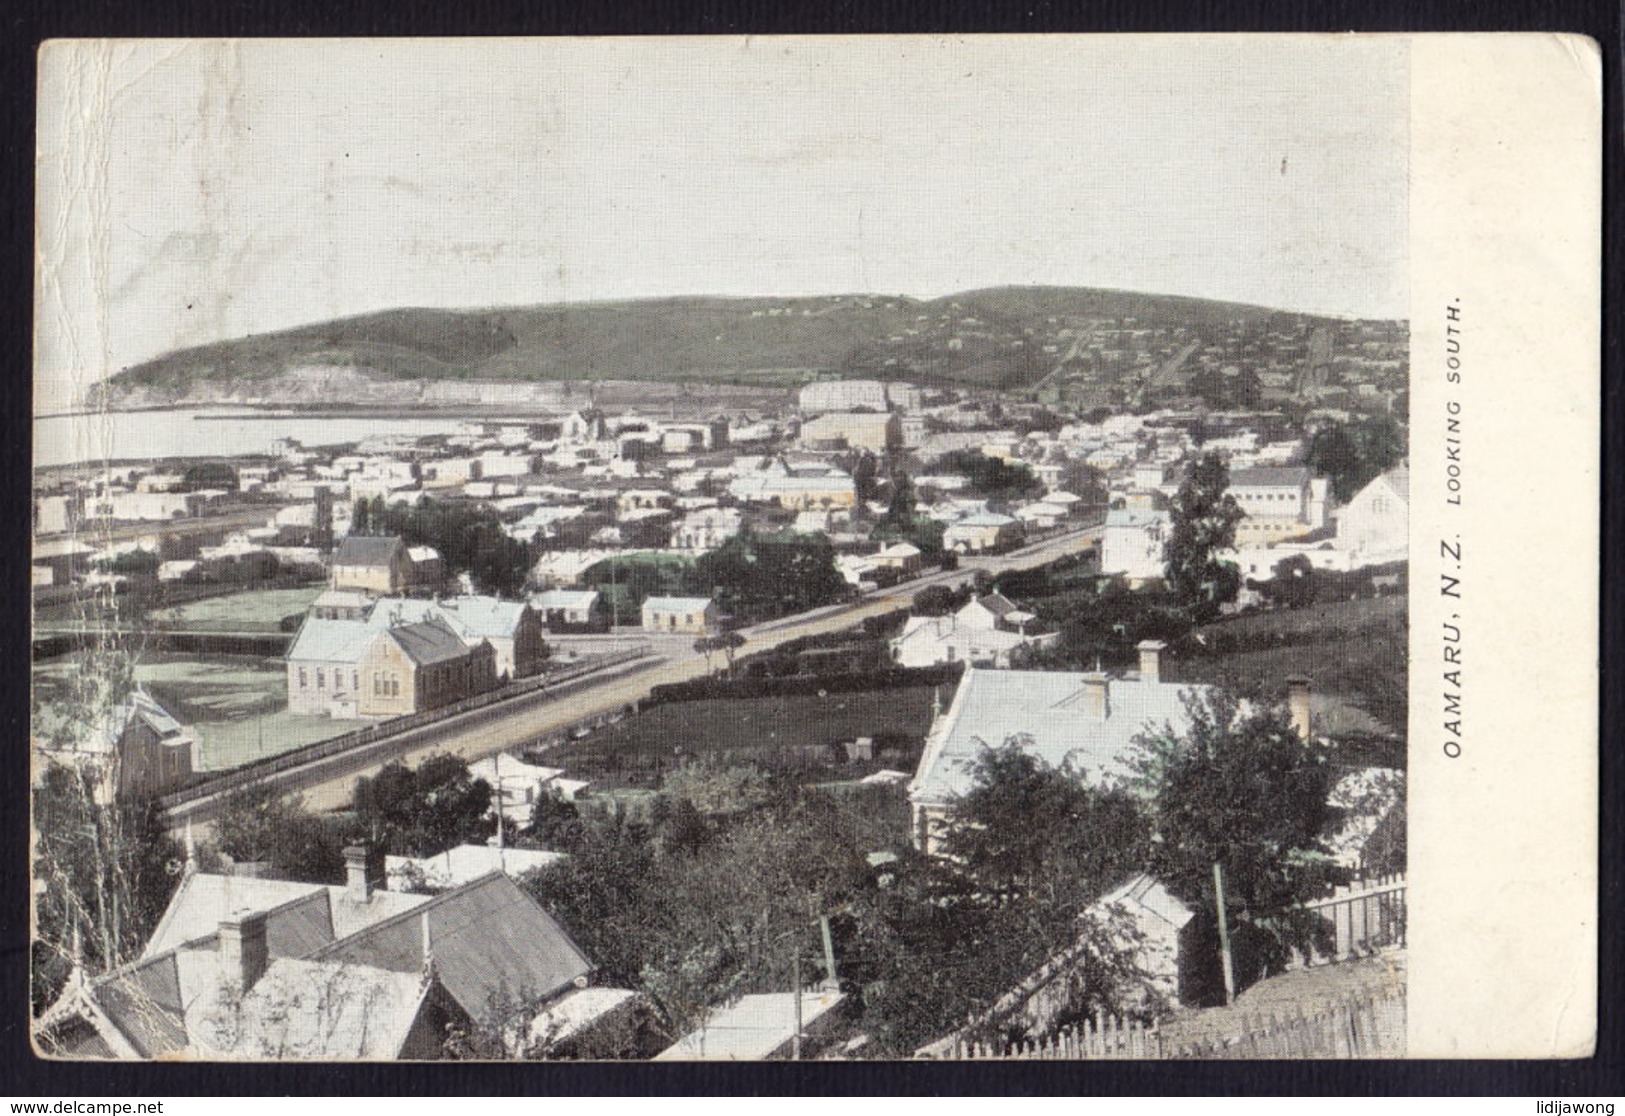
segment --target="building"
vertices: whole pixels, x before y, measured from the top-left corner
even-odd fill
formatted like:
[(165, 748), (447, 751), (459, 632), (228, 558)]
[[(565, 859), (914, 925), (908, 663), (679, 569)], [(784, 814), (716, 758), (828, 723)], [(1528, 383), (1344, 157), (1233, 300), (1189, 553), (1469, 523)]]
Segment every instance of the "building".
[(381, 537), (350, 535), (343, 540), (333, 554), (330, 567), (330, 584), (333, 589), (348, 589), (383, 596), (402, 592), (412, 584), (412, 559), (405, 543), (399, 536)]
[(379, 888), (377, 868), (364, 849), (346, 849), (348, 883), (339, 887), (188, 872), (141, 958), (99, 978), (73, 978), (61, 999), (34, 1023), (36, 1045), (55, 1057), (83, 1059), (320, 1060), (434, 1059), (446, 1056), (449, 1033), (527, 1034), (532, 1020), (591, 987), (595, 967), (560, 924), (499, 870), (435, 896), (398, 894)]
[(716, 628), (718, 617), (716, 605), (710, 598), (690, 597), (649, 597), (644, 601), (642, 609), (642, 627), (647, 632), (678, 632), (702, 635)]
[(1408, 512), (1409, 506), (1408, 466), (1402, 465), (1370, 481), (1337, 513), (1335, 546), (1349, 556), (1352, 565), (1360, 566), (1407, 560), (1409, 548)]
[(656, 1061), (755, 1061), (788, 1059), (798, 1052), (803, 1057), (815, 1057), (844, 1035), (845, 1024), (840, 1009), (844, 999), (842, 992), (816, 991), (744, 995), (732, 1004), (713, 1012), (700, 1027), (655, 1056)]
[(609, 617), (598, 590), (574, 590), (552, 589), (531, 596), (531, 607), (540, 615), (547, 630), (555, 631), (589, 628), (604, 630), (609, 626)]
[(1101, 565), (1101, 573), (1125, 578), (1131, 587), (1165, 576), (1165, 547), (1171, 532), (1171, 515), (1165, 511), (1115, 509), (1108, 512), (1103, 533)]
[(364, 718), (403, 716), (452, 704), (496, 687), (498, 679), (494, 650), (487, 639), (469, 646), (443, 618), (437, 617), (424, 621), (394, 625), (378, 630), (358, 662), (359, 685), (354, 695), (357, 715)]
[(698, 509), (683, 517), (674, 529), (670, 545), (675, 549), (698, 552), (717, 549), (739, 532), (743, 522), (743, 514), (735, 508), (710, 507)]
[(1231, 470), (1228, 493), (1247, 516), (1236, 525), (1236, 544), (1238, 548), (1267, 545), (1274, 542), (1299, 537), (1324, 526), (1326, 521), (1326, 480), (1312, 479), (1307, 468), (1302, 466), (1263, 466)]
[(804, 423), (800, 429), (799, 440), (803, 446), (811, 448), (839, 448), (866, 449), (878, 454), (903, 447), (902, 432), (899, 418), (895, 413), (835, 412), (821, 415)]
[(880, 550), (867, 558), (874, 568), (894, 569), (907, 576), (916, 576), (922, 569), (922, 552), (918, 547), (906, 542), (897, 542)]
[(811, 416), (834, 412), (852, 412), (862, 410), (881, 412), (889, 410), (887, 386), (881, 382), (872, 380), (831, 380), (808, 384), (799, 391), (798, 406), (803, 415)]
[(464, 643), (472, 646), (482, 641), (488, 642), (492, 648), (496, 673), (499, 678), (513, 679), (529, 677), (542, 671), (547, 657), (541, 614), (525, 601), (505, 601), (497, 597), (478, 595), (462, 595), (431, 600), (407, 599), (386, 599), (376, 602), (366, 619), (376, 628), (406, 621), (440, 620), (452, 629)]
[(1190, 725), (1186, 695), (1206, 693), (1206, 687), (1162, 681), (1160, 669), (1161, 644), (1148, 640), (1140, 645), (1140, 672), (1137, 678), (1111, 678), (1103, 672), (1063, 672), (966, 669), (948, 709), (933, 724), (909, 792), (913, 841), (925, 852), (938, 853), (953, 802), (974, 787), (976, 764), (985, 750), (1018, 739), (1022, 748), (1058, 769), (1069, 764), (1096, 785), (1127, 784), (1135, 774), (1131, 764), (1135, 738), (1147, 729), (1167, 727), (1180, 734)]
[(110, 707), (85, 737), (69, 741), (65, 747), (40, 747), (41, 754), (47, 761), (85, 770), (94, 778), (99, 799), (104, 803), (149, 800), (184, 786), (193, 776), (197, 738), (192, 729), (183, 725), (146, 691), (138, 686), (122, 701)]
[(353, 590), (329, 589), (320, 594), (312, 604), (308, 613), (311, 618), (325, 620), (363, 620), (370, 614), (376, 599), (366, 593)]
[(443, 706), (489, 690), (497, 684), (496, 655), (489, 641), (482, 638), (472, 644), (465, 642), (444, 618), (437, 615), (414, 623), (377, 609), (366, 620), (306, 619), (286, 656), (288, 706), (290, 713), (343, 719), (396, 717)]
[(735, 498), (748, 502), (771, 503), (796, 511), (852, 508), (857, 505), (856, 487), (851, 476), (832, 466), (809, 466), (792, 469), (780, 460), (774, 460), (762, 468), (748, 470), (730, 481), (729, 491)]
[(979, 553), (1000, 551), (1020, 544), (1024, 537), (1024, 530), (1020, 521), (1010, 516), (989, 512), (982, 512), (967, 516), (949, 525), (944, 532), (943, 548), (962, 553)]
[[(505, 849), (490, 845), (463, 844), (430, 857), (416, 857), (389, 855), (385, 857), (385, 874), (389, 888), (394, 891), (416, 893), (438, 893), (470, 883), (493, 872), (502, 872), (516, 879), (531, 871), (553, 867), (568, 859), (567, 854), (530, 849)], [(528, 817), (520, 824), (528, 824)]]
[(1020, 648), (1049, 646), (1058, 638), (1058, 633), (1028, 634), (1027, 628), (1035, 622), (1034, 615), (1021, 610), (1001, 594), (991, 593), (969, 601), (952, 615), (940, 617), (909, 616), (902, 632), (890, 642), (892, 658), (903, 667), (922, 667), (945, 663), (962, 662), (979, 668), (1002, 669), (1010, 667), (1012, 654)]

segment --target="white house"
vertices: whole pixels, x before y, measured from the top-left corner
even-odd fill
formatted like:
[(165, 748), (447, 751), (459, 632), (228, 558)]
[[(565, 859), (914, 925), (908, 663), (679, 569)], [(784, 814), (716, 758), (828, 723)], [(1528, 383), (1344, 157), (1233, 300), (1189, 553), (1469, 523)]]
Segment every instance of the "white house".
[(1108, 513), (1103, 535), (1101, 569), (1104, 574), (1124, 577), (1133, 585), (1165, 576), (1164, 548), (1171, 530), (1171, 516), (1165, 511), (1137, 511), (1114, 509)]
[(642, 626), (645, 631), (653, 632), (706, 634), (716, 626), (718, 615), (715, 603), (710, 598), (696, 597), (652, 597), (645, 599), (642, 610)]
[(1372, 565), (1405, 560), (1408, 556), (1408, 466), (1402, 465), (1371, 481), (1337, 513), (1336, 547), (1349, 555), (1354, 566)]
[(952, 662), (964, 662), (977, 667), (1001, 669), (1010, 667), (1010, 654), (1020, 647), (1042, 647), (1054, 642), (1059, 634), (1030, 635), (1024, 630), (1035, 618), (995, 592), (969, 601), (952, 615), (943, 617), (909, 617), (901, 634), (892, 640), (890, 646), (893, 660), (905, 667), (920, 667)]

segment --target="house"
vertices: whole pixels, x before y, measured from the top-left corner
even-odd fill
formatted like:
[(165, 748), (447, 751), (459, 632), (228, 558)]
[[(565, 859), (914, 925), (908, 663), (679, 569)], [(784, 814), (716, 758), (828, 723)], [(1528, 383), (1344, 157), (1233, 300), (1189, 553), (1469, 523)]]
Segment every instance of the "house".
[(541, 615), (526, 601), (505, 601), (497, 597), (480, 595), (461, 595), (428, 601), (414, 600), (380, 600), (368, 618), (377, 627), (379, 618), (393, 613), (404, 619), (422, 620), (438, 619), (446, 623), (464, 643), (472, 646), (483, 640), (491, 645), (496, 673), (499, 678), (515, 679), (529, 677), (541, 672), (547, 656)]
[(1408, 516), (1409, 506), (1408, 465), (1402, 465), (1373, 479), (1352, 498), (1348, 504), (1337, 512), (1335, 546), (1350, 556), (1352, 565), (1360, 566), (1407, 560), (1409, 548)]
[(1178, 734), (1190, 724), (1187, 695), (1206, 693), (1206, 687), (1162, 681), (1160, 670), (1161, 643), (1147, 641), (1140, 644), (1141, 668), (1137, 678), (1111, 678), (1102, 672), (1063, 672), (965, 669), (949, 708), (932, 725), (909, 792), (913, 841), (923, 852), (938, 853), (953, 802), (974, 787), (976, 765), (985, 749), (1001, 747), (1008, 739), (1020, 740), (1022, 749), (1059, 768), (1070, 764), (1083, 777), (1098, 785), (1125, 784), (1133, 778), (1132, 755), (1135, 738), (1149, 727), (1169, 727)]
[(561, 427), (560, 440), (565, 443), (574, 445), (602, 441), (606, 434), (605, 414), (596, 407), (575, 412), (564, 420)]
[(922, 667), (942, 663), (961, 662), (984, 668), (1002, 669), (1011, 666), (1011, 655), (1019, 648), (1048, 646), (1058, 638), (1058, 633), (1028, 635), (1026, 628), (1036, 619), (999, 594), (991, 593), (969, 601), (952, 615), (944, 617), (910, 617), (899, 635), (890, 644), (893, 660), (904, 667)]
[(471, 778), (484, 779), (493, 789), (493, 798), (500, 802), (503, 817), (514, 825), (529, 826), (536, 800), (547, 795), (573, 800), (575, 790), (589, 785), (580, 781), (563, 779), (565, 769), (533, 764), (512, 756), (499, 753), (470, 763)]
[(529, 872), (552, 867), (569, 859), (565, 854), (531, 849), (505, 849), (490, 845), (462, 844), (430, 857), (414, 857), (390, 855), (385, 857), (385, 874), (390, 890), (403, 893), (438, 893), (470, 883), (493, 872), (502, 872), (516, 879)]
[(41, 755), (49, 761), (87, 770), (95, 779), (99, 799), (104, 803), (150, 800), (187, 784), (194, 771), (197, 737), (143, 689), (136, 686), (123, 701), (111, 706), (83, 738), (72, 739), (65, 747), (40, 747)]
[(1059, 526), (1070, 514), (1069, 509), (1061, 504), (1049, 502), (1047, 497), (1046, 500), (1028, 504), (1016, 510), (1015, 515), (1028, 529), (1048, 530)]
[(922, 553), (918, 547), (906, 542), (897, 542), (880, 550), (869, 557), (869, 561), (877, 568), (895, 569), (910, 577), (916, 575), (921, 571), (922, 561)]
[(902, 448), (902, 433), (899, 417), (894, 413), (832, 412), (804, 422), (800, 430), (799, 440), (803, 446), (814, 448), (839, 448), (866, 449), (878, 454)]
[(288, 706), (290, 713), (341, 718), (392, 718), (442, 706), (488, 691), (497, 684), (496, 655), (488, 639), (469, 644), (439, 614), (413, 623), (387, 609), (376, 609), (366, 620), (306, 619), (286, 656)]
[(694, 597), (649, 597), (644, 601), (642, 609), (642, 627), (647, 632), (677, 632), (705, 634), (717, 627), (718, 615), (716, 605), (710, 598)]
[(949, 525), (944, 532), (943, 548), (962, 553), (996, 552), (1019, 544), (1025, 535), (1020, 521), (1010, 516), (989, 512), (983, 512), (967, 516)]
[(598, 590), (575, 590), (553, 589), (532, 595), (531, 608), (541, 616), (546, 629), (553, 632), (585, 629), (608, 630), (608, 614)]
[(494, 688), (498, 680), (494, 651), (489, 641), (483, 639), (471, 646), (464, 641), (446, 620), (438, 616), (426, 621), (393, 625), (376, 632), (358, 662), (359, 685), (355, 692), (356, 715), (364, 718), (404, 716), (457, 702)]
[(594, 967), (563, 927), (502, 872), (492, 872), (434, 897), (398, 894), (376, 887), (376, 868), (364, 849), (345, 849), (348, 882), (341, 887), (196, 873), (189, 870), (141, 958), (95, 979), (74, 978), (60, 1000), (34, 1023), (38, 1048), (56, 1057), (115, 1059), (381, 1060), (444, 1058), (450, 1030), (528, 1033), (533, 1019), (591, 984)]
[(349, 535), (343, 540), (333, 554), (330, 569), (330, 586), (335, 589), (349, 589), (377, 595), (390, 595), (406, 590), (413, 581), (412, 560), (405, 542), (398, 536), (382, 537)]
[(671, 539), (673, 549), (702, 552), (719, 548), (730, 538), (738, 533), (743, 523), (743, 514), (736, 509), (730, 508), (710, 507), (692, 511), (677, 524)]
[(802, 388), (798, 395), (798, 407), (802, 414), (810, 416), (833, 412), (851, 412), (863, 410), (882, 413), (889, 409), (887, 385), (875, 380), (833, 380), (811, 383)]
[(1236, 525), (1237, 547), (1259, 546), (1304, 535), (1326, 524), (1326, 482), (1323, 478), (1313, 479), (1305, 466), (1262, 466), (1231, 470), (1228, 493), (1247, 516)]
[(657, 1061), (752, 1061), (788, 1059), (796, 1050), (799, 1025), (800, 1055), (815, 1058), (820, 1050), (829, 1048), (844, 1026), (840, 1008), (845, 998), (841, 992), (820, 990), (798, 993), (792, 992), (745, 995), (729, 1006), (714, 1011), (700, 1027), (653, 1057)]
[(854, 507), (858, 504), (855, 484), (851, 476), (834, 467), (802, 467), (792, 470), (780, 460), (758, 469), (749, 470), (738, 475), (729, 483), (729, 493), (737, 499), (747, 502), (772, 503), (795, 511)]
[(1107, 515), (1103, 534), (1101, 568), (1103, 573), (1124, 578), (1133, 587), (1165, 576), (1165, 546), (1171, 531), (1171, 515), (1165, 511), (1113, 509)]
[(371, 612), (376, 598), (365, 593), (353, 590), (329, 589), (320, 594), (311, 605), (308, 614), (311, 618), (329, 620), (364, 620)]

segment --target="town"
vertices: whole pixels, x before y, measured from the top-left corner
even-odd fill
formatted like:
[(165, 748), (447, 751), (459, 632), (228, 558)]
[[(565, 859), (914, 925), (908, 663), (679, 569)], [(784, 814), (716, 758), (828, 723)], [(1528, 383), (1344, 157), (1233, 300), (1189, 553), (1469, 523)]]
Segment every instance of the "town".
[[(379, 431), (338, 445), (294, 433), (326, 411), (285, 412), (288, 435), (233, 453), (231, 416), (166, 413), (207, 452), (39, 467), (34, 489), (34, 1040), (41, 1052), (68, 1057), (643, 1059), (1376, 1056), (1404, 1051), (1408, 332), (1403, 322), (1056, 315), (1022, 337), (966, 311), (923, 314), (875, 299), (900, 325), (844, 368), (805, 368), (730, 391), (668, 390), (644, 405), (625, 381), (507, 385), (447, 384), (439, 433)], [(264, 390), (237, 413), (288, 406)]]

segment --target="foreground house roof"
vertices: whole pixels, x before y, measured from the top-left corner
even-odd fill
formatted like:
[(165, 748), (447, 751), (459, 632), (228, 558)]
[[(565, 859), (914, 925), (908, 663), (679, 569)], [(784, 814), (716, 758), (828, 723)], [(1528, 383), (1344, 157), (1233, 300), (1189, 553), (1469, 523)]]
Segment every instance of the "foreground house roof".
[[(930, 732), (910, 793), (912, 801), (943, 805), (973, 789), (975, 767), (985, 749), (1001, 747), (1010, 737), (1025, 736), (1024, 750), (1057, 768), (1069, 763), (1085, 772), (1091, 783), (1127, 782), (1136, 773), (1131, 765), (1136, 736), (1169, 724), (1177, 733), (1189, 724), (1186, 695), (1206, 691), (1202, 686), (1108, 678), (1096, 673), (969, 669), (965, 671), (950, 707)], [(1095, 694), (1104, 701), (1097, 712)]]
[[(509, 1016), (588, 982), (593, 967), (559, 924), (499, 871), (437, 897), (213, 875), (194, 875), (183, 884), (142, 959), (91, 981), (76, 979), (34, 1029), (43, 1051), (74, 1057), (151, 1058), (171, 1056), (294, 1059), (370, 1059), (433, 1055), (445, 1019), (461, 1015), (482, 1024), (507, 1023)], [(232, 966), (252, 950), (228, 951), (221, 922), (247, 918), (263, 920), (265, 950), (250, 974)]]

